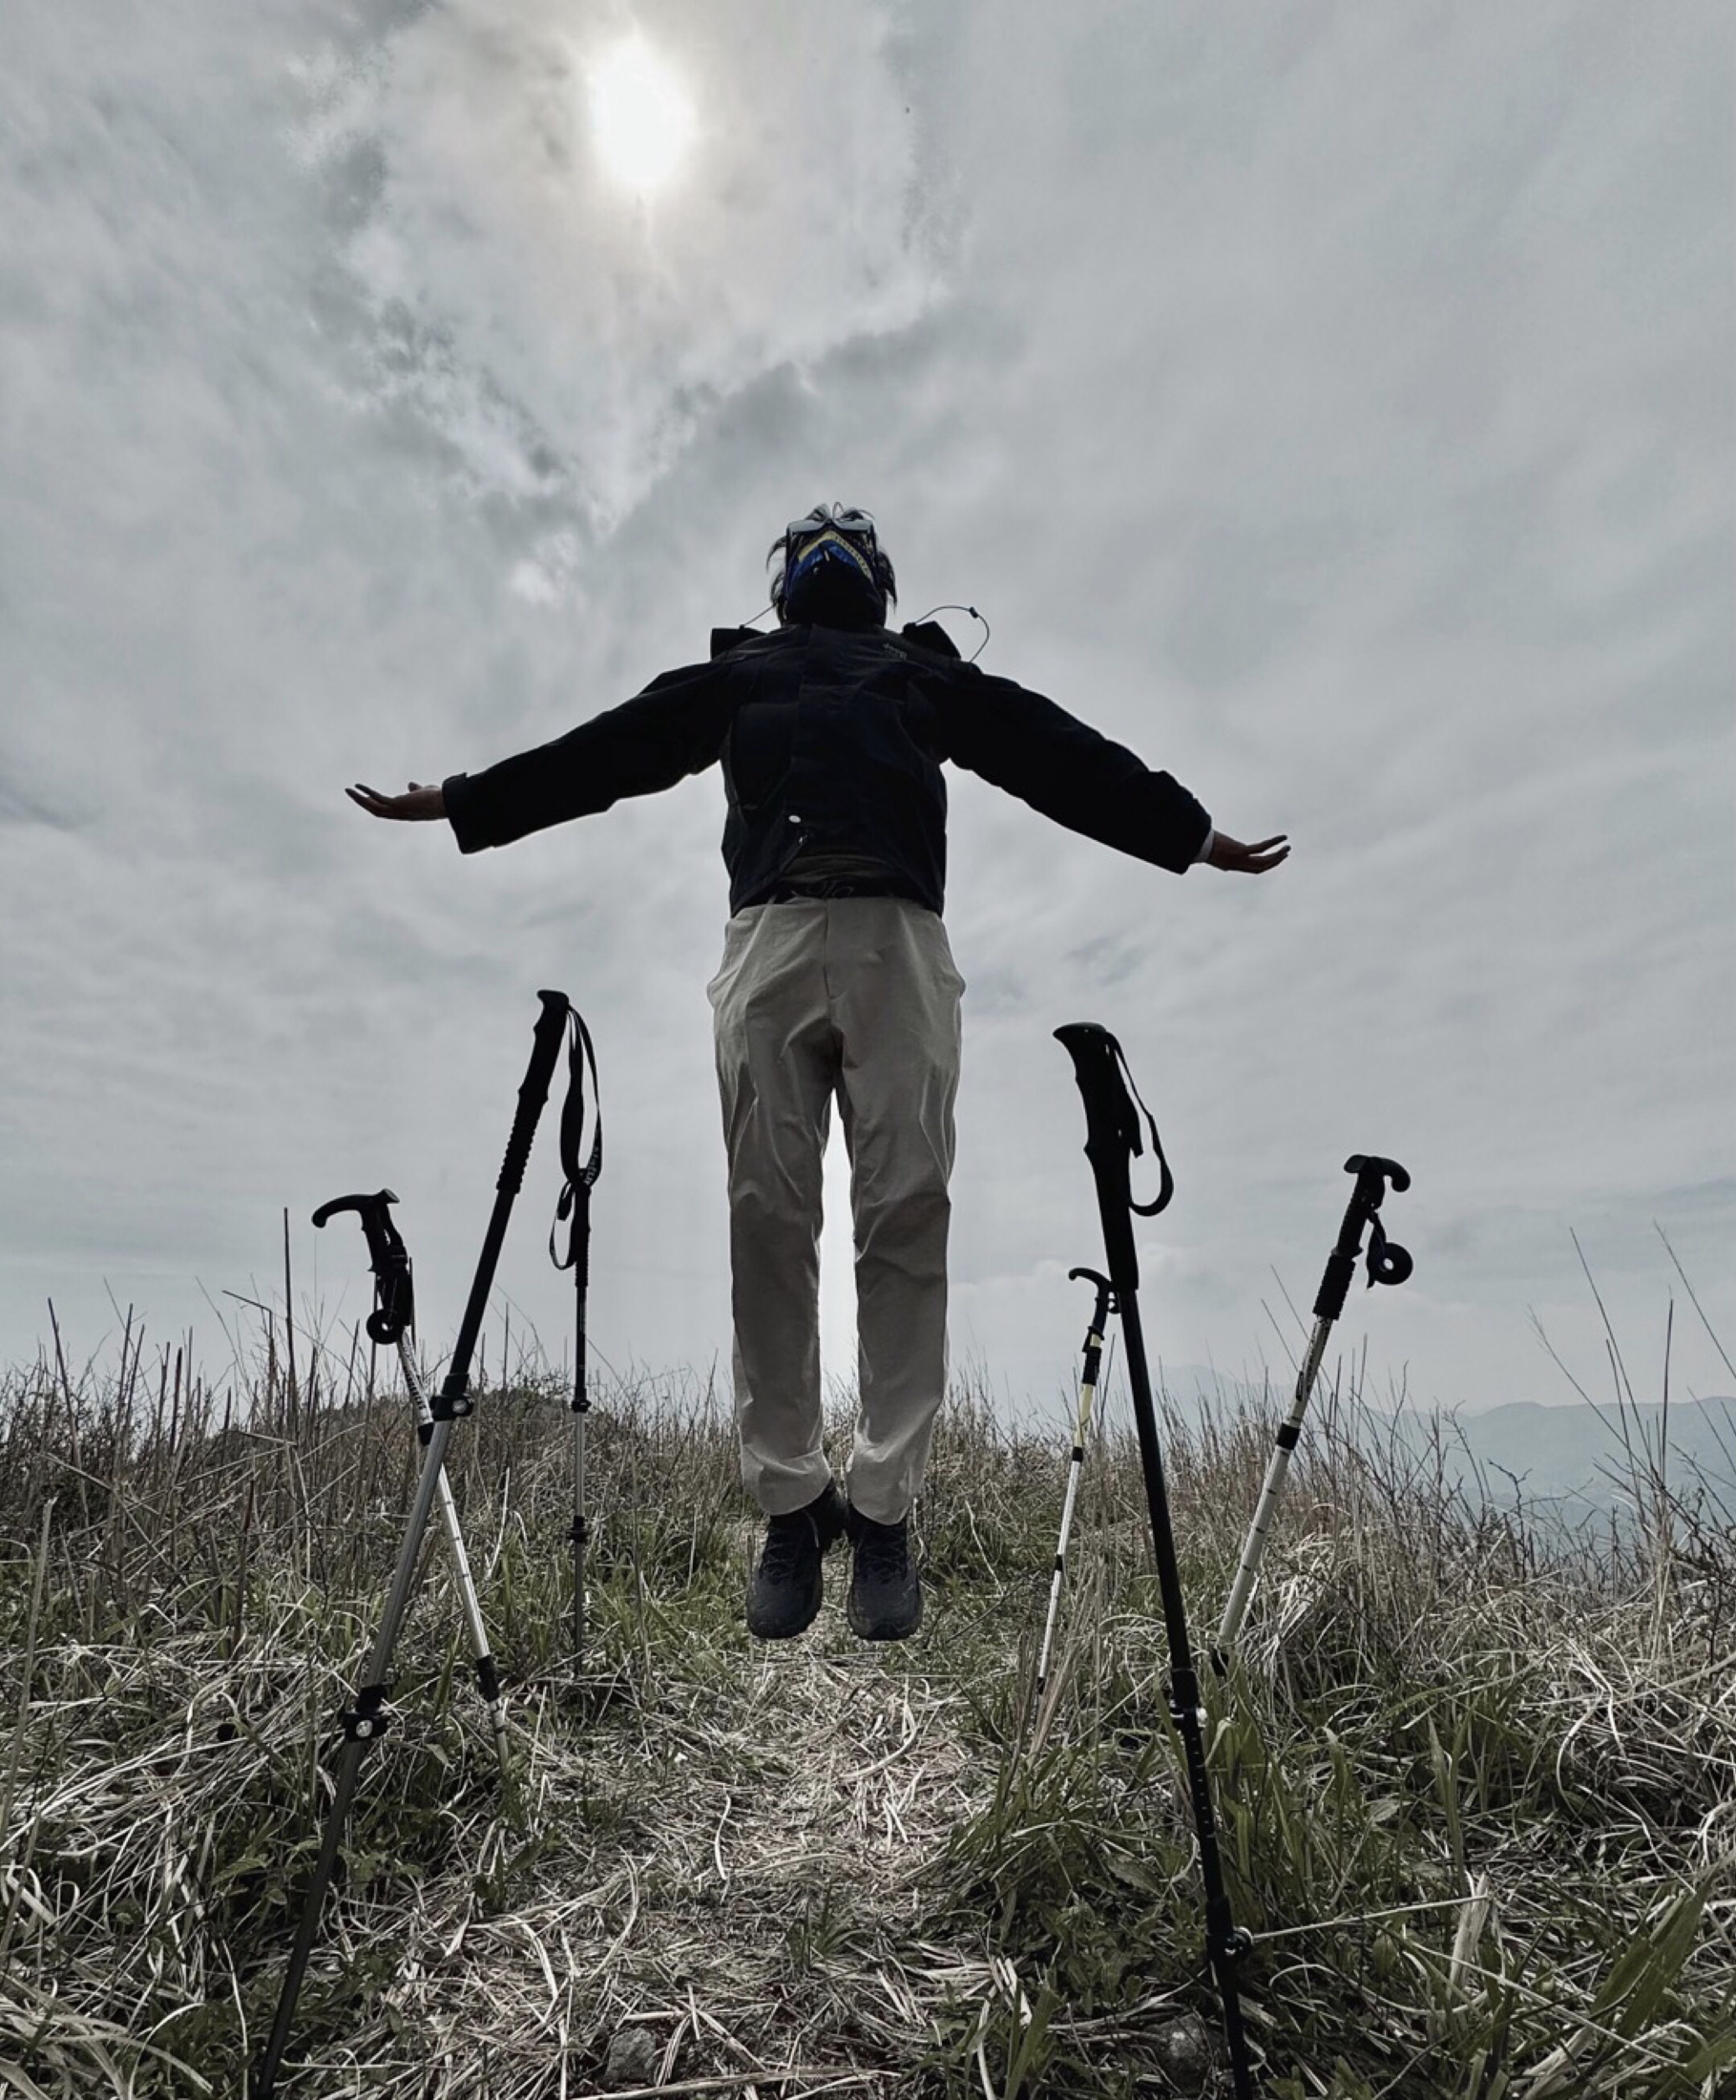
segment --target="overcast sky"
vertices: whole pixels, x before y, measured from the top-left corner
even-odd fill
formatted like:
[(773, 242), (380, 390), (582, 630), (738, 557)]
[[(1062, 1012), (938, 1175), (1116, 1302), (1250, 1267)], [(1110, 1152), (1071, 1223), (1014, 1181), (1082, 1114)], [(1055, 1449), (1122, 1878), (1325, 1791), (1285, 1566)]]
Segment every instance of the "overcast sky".
[[(615, 1369), (728, 1376), (725, 1174), (706, 996), (728, 913), (720, 772), (481, 856), (460, 857), (448, 828), (371, 821), (342, 791), (478, 769), (621, 701), (765, 603), (763, 551), (787, 517), (832, 497), (875, 511), (911, 617), (960, 599), (993, 623), (984, 659), (1177, 775), (1228, 831), (1293, 841), (1275, 873), (1172, 875), (1086, 841), (954, 768), (947, 924), (968, 988), (952, 1235), (952, 1359), (1009, 1409), (1064, 1404), (1102, 1250), (1078, 1094), (1054, 1027), (1091, 1018), (1118, 1034), (1173, 1162), (1174, 1205), (1140, 1227), (1144, 1326), (1154, 1358), (1285, 1378), (1349, 1191), (1349, 1153), (1392, 1153), (1414, 1178), (1387, 1219), (1416, 1263), (1402, 1290), (1354, 1293), (1336, 1334), (1383, 1394), (1469, 1406), (1575, 1396), (1532, 1318), (1599, 1397), (1611, 1386), (1579, 1235), (1641, 1397), (1659, 1398), (1673, 1293), (1672, 1395), (1736, 1390), (1683, 1290), (1659, 1228), (1736, 1355), (1736, 878), (1732, 844), (1732, 15), (1713, 0), (1223, 7), (687, 0), (627, 5), (163, 0), (148, 10), (8, 0), (0, 63), (0, 1361), (33, 1361), (52, 1297), (75, 1364), (115, 1346), (115, 1302), (218, 1371), (258, 1322), (224, 1292), (282, 1302), (281, 1210), (291, 1212), (298, 1316), (340, 1336), (370, 1303), (361, 1234), (308, 1226), (321, 1201), (390, 1184), (432, 1349), (450, 1346), (475, 1263), (543, 986), (570, 993), (595, 1033), (607, 1130), (588, 1311), (595, 1352)], [(599, 161), (586, 80), (631, 30), (673, 70), (694, 112), (686, 159), (655, 195), (627, 189)], [(560, 1173), (546, 1117), (498, 1277), (553, 1358), (569, 1346), (573, 1292), (544, 1246)], [(823, 1261), (827, 1374), (851, 1371), (847, 1180), (835, 1124)]]

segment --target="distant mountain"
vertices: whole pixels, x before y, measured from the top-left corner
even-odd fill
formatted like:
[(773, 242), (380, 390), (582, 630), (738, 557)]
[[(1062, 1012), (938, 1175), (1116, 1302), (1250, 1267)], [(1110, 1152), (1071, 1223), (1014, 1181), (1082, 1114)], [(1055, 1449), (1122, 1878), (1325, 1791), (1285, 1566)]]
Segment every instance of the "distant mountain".
[(1475, 1416), (1461, 1411), (1450, 1418), (1458, 1448), (1483, 1471), (1492, 1501), (1510, 1501), (1517, 1487), (1528, 1499), (1558, 1498), (1603, 1506), (1615, 1499), (1630, 1499), (1636, 1474), (1643, 1487), (1655, 1471), (1673, 1491), (1684, 1496), (1698, 1480), (1722, 1496), (1736, 1518), (1736, 1398), (1721, 1396), (1696, 1402), (1639, 1403), (1624, 1408), (1512, 1403)]
[[(1725, 1522), (1736, 1523), (1736, 1396), (1669, 1403), (1647, 1401), (1618, 1409), (1612, 1405), (1510, 1403), (1480, 1412), (1411, 1406), (1399, 1411), (1338, 1404), (1317, 1388), (1303, 1430), (1303, 1449), (1332, 1420), (1335, 1431), (1369, 1451), (1397, 1447), (1418, 1457), (1439, 1443), (1443, 1472), (1477, 1502), (1558, 1505), (1563, 1517), (1632, 1505), (1635, 1472), (1643, 1485), (1662, 1453), (1663, 1478), (1671, 1492), (1691, 1502), (1695, 1487), (1704, 1485), (1708, 1510), (1722, 1502)], [(1209, 1414), (1220, 1421), (1245, 1411), (1275, 1427), (1288, 1412), (1292, 1390), (1288, 1384), (1262, 1391), (1201, 1366), (1164, 1366), (1161, 1396), (1185, 1422)], [(1117, 1376), (1118, 1416), (1126, 1420), (1124, 1381)]]

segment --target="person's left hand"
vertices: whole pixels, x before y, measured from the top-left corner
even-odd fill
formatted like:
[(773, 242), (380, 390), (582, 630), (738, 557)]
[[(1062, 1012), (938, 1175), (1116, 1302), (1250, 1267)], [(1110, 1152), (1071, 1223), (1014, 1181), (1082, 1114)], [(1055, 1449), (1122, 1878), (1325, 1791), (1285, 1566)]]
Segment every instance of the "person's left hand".
[(1265, 872), (1282, 863), (1290, 851), (1286, 834), (1280, 834), (1250, 844), (1243, 842), (1221, 830), (1217, 830), (1207, 858), (1210, 865), (1223, 870), (1248, 872)]
[(356, 804), (377, 817), (407, 821), (425, 821), (438, 819), (446, 814), (442, 786), (425, 786), (410, 782), (408, 792), (400, 795), (387, 795), (361, 783), (345, 791)]

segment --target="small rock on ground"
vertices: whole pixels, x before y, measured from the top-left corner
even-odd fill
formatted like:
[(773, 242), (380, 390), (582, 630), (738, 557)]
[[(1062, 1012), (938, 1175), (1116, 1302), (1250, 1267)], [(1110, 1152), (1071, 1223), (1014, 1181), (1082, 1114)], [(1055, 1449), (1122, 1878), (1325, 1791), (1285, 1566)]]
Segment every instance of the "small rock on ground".
[(1185, 2094), (1199, 2094), (1205, 2090), (1217, 2061), (1213, 2038), (1203, 2020), (1192, 2014), (1185, 2014), (1168, 2024), (1155, 2039), (1154, 2051), (1161, 2069), (1173, 2086)]
[(657, 2084), (662, 2052), (653, 2033), (645, 2027), (627, 2026), (617, 2030), (609, 2044), (602, 2076), (604, 2085), (611, 2090), (627, 2090)]

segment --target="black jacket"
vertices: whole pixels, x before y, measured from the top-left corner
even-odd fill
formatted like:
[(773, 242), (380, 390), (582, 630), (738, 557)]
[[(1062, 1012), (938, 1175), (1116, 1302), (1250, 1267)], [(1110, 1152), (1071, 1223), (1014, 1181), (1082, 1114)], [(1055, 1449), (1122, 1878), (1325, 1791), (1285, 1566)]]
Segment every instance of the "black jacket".
[(943, 911), (946, 796), (941, 763), (958, 763), (1072, 830), (1179, 874), (1197, 857), (1211, 826), (1205, 808), (1182, 787), (1035, 692), (964, 662), (938, 624), (856, 631), (815, 626), (714, 630), (710, 662), (664, 673), (636, 697), (541, 746), (444, 783), (445, 807), (462, 852), (501, 845), (567, 820), (602, 811), (623, 797), (658, 792), (721, 761), (728, 807), (722, 840), (733, 914), (768, 898), (794, 859), (839, 853), (873, 861), (885, 870), (884, 891)]

